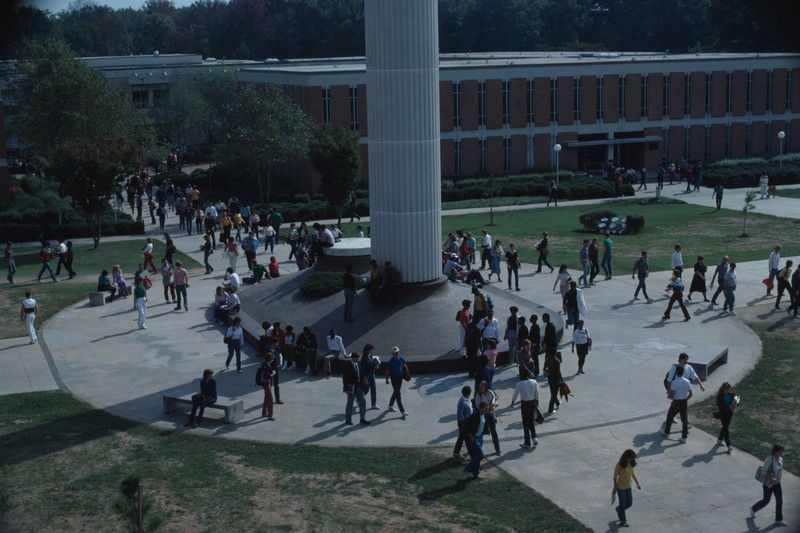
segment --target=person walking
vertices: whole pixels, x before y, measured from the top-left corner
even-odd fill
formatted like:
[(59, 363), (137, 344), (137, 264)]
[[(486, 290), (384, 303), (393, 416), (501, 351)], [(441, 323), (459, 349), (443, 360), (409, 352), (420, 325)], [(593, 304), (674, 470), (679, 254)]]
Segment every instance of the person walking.
[(674, 304), (677, 302), (683, 313), (684, 317), (684, 321), (689, 321), (691, 318), (684, 304), (683, 297), (684, 286), (679, 270), (675, 269), (669, 284), (665, 290), (666, 292), (673, 291), (667, 307), (662, 318), (664, 320), (669, 320), (671, 311)]
[(350, 264), (345, 265), (345, 272), (343, 276), (343, 291), (345, 299), (344, 312), (344, 322), (349, 323), (354, 321), (354, 303), (358, 296), (356, 288), (356, 279), (352, 272), (354, 267)]
[(779, 245), (775, 245), (774, 250), (770, 254), (768, 259), (769, 279), (767, 286), (766, 296), (771, 296), (771, 289), (775, 281), (779, 274), (779, 266), (782, 247)]
[(634, 300), (639, 300), (638, 296), (640, 289), (647, 303), (651, 303), (653, 300), (649, 298), (646, 289), (646, 280), (649, 275), (649, 270), (648, 255), (646, 251), (641, 251), (641, 257), (634, 263), (633, 267), (632, 280), (638, 275), (639, 283), (634, 294)]
[(729, 268), (729, 259), (727, 255), (722, 257), (722, 260), (717, 266), (709, 288), (713, 290), (715, 281), (718, 283), (718, 287), (711, 299), (709, 307), (713, 307), (716, 303), (717, 298), (724, 290), (724, 280)]
[(38, 338), (34, 326), (36, 315), (39, 309), (36, 300), (32, 298), (32, 294), (31, 291), (26, 291), (25, 295), (25, 299), (22, 300), (20, 311), (20, 320), (25, 322), (25, 325), (28, 332), (30, 341), (29, 344), (37, 342)]
[(720, 183), (714, 187), (712, 195), (712, 199), (716, 199), (716, 208), (718, 212), (721, 208), (721, 206), (724, 193), (724, 186)]
[(188, 311), (188, 303), (187, 288), (189, 287), (188, 276), (188, 272), (184, 269), (181, 261), (175, 261), (175, 268), (173, 272), (175, 290), (177, 297), (177, 302), (175, 310), (180, 310), (182, 304), (185, 311)]
[(371, 423), (365, 419), (366, 407), (366, 402), (362, 385), (366, 380), (363, 368), (359, 361), (360, 357), (359, 352), (350, 352), (350, 358), (351, 364), (345, 364), (342, 373), (343, 387), (343, 391), (347, 396), (345, 419), (345, 425), (353, 425), (352, 416), (354, 401), (358, 403), (360, 419), (360, 425), (368, 425)]
[(796, 317), (798, 316), (798, 309), (800, 309), (800, 268), (797, 268), (792, 276), (792, 280), (790, 292), (791, 300), (791, 306), (787, 309), (787, 313), (792, 314), (793, 310), (793, 316)]
[(7, 269), (7, 279), (10, 284), (13, 284), (14, 282), (13, 278), (16, 272), (16, 266), (13, 253), (13, 243), (9, 240), (6, 245), (4, 256), (5, 260), (5, 264)]
[(49, 242), (44, 242), (43, 246), (38, 255), (38, 259), (42, 266), (37, 278), (37, 282), (41, 282), (42, 276), (46, 270), (49, 274), (53, 282), (57, 282), (58, 281), (49, 262), (53, 259), (53, 254), (51, 250)]
[(736, 267), (736, 263), (732, 262), (729, 266), (729, 268), (724, 278), (724, 282), (725, 300), (723, 306), (723, 312), (727, 311), (734, 316), (736, 313), (734, 309), (735, 299), (735, 294), (737, 282), (737, 276), (735, 271)]
[(479, 404), (477, 408), (467, 420), (464, 439), (468, 449), (471, 460), (464, 468), (464, 472), (468, 473), (475, 479), (480, 479), (480, 463), (484, 457), (483, 448), (483, 435), (486, 428), (487, 421), (486, 420), (489, 409), (488, 403), (484, 401)]
[(228, 355), (226, 362), (226, 369), (229, 369), (230, 363), (235, 353), (236, 359), (237, 372), (242, 374), (241, 363), (241, 355), (243, 340), (243, 329), (241, 326), (241, 317), (236, 317), (231, 325), (226, 332), (225, 337), (227, 339)]
[(470, 397), (472, 391), (470, 386), (464, 386), (461, 390), (461, 396), (458, 401), (457, 406), (457, 418), (458, 434), (452, 457), (462, 459), (461, 451), (465, 437), (466, 423), (473, 413), (472, 403), (469, 397)]
[[(217, 402), (217, 385), (213, 377), (214, 372), (210, 369), (205, 369), (203, 373), (203, 377), (200, 383), (200, 393), (192, 395), (192, 410), (189, 419), (184, 426), (198, 427), (202, 420), (205, 408)], [(196, 412), (199, 407), (199, 413)]]
[(143, 260), (143, 264), (146, 269), (149, 266), (152, 270), (153, 275), (159, 273), (153, 261), (154, 257), (154, 247), (152, 238), (147, 237), (145, 246), (142, 248)]
[(211, 266), (209, 262), (209, 258), (212, 253), (214, 253), (210, 235), (206, 234), (204, 237), (204, 241), (201, 247), (202, 252), (203, 250), (204, 264), (206, 271), (206, 275), (210, 274), (215, 270)]
[(618, 504), (615, 508), (619, 521), (619, 527), (629, 527), (626, 517), (626, 510), (630, 508), (633, 504), (632, 481), (635, 482), (637, 489), (641, 491), (641, 487), (636, 476), (634, 468), (636, 465), (636, 454), (632, 449), (626, 449), (615, 466), (613, 477), (613, 487), (617, 494)]
[(137, 325), (139, 329), (147, 329), (146, 325), (147, 305), (147, 296), (146, 289), (144, 285), (144, 278), (140, 277), (137, 281), (133, 291), (134, 301), (136, 306), (138, 317)]
[(590, 274), (591, 264), (589, 256), (589, 240), (584, 238), (582, 247), (579, 253), (579, 257), (581, 265), (582, 271), (582, 275), (578, 279), (578, 283), (581, 283), (581, 279), (584, 288), (589, 286), (589, 278)]
[(521, 397), (520, 410), (523, 427), (524, 442), (519, 446), (527, 449), (538, 445), (538, 441), (535, 428), (535, 413), (539, 398), (538, 383), (525, 368), (520, 368), (520, 379), (515, 386), (510, 406), (513, 408), (518, 397)]
[(608, 280), (612, 279), (612, 267), (611, 263), (613, 255), (612, 252), (612, 246), (613, 242), (608, 232), (604, 233), (603, 250), (603, 255), (601, 265), (605, 275), (605, 279)]
[(738, 405), (736, 397), (731, 388), (730, 383), (724, 382), (720, 387), (717, 394), (716, 399), (717, 410), (714, 416), (720, 418), (721, 426), (717, 442), (717, 446), (722, 446), (724, 442), (729, 452), (734, 449), (731, 443), (729, 427), (734, 413)]
[(462, 308), (456, 313), (457, 329), (459, 337), (459, 352), (462, 357), (466, 357), (466, 330), (472, 319), (472, 316), (470, 312), (470, 308), (472, 303), (469, 299), (464, 299), (462, 302)]
[(686, 443), (688, 435), (688, 415), (687, 411), (688, 401), (693, 396), (691, 384), (684, 376), (684, 368), (681, 366), (675, 366), (675, 378), (669, 382), (670, 387), (668, 392), (668, 396), (672, 401), (668, 410), (666, 419), (662, 429), (659, 431), (662, 436), (668, 437), (676, 415), (680, 416), (682, 428), (680, 443)]
[(593, 238), (589, 247), (590, 274), (589, 281), (589, 285), (595, 285), (594, 280), (600, 272), (599, 257), (598, 238)]
[(552, 200), (556, 208), (558, 206), (557, 201), (558, 192), (558, 188), (555, 181), (551, 180), (548, 191), (549, 191), (548, 199), (546, 204), (548, 208)]
[(519, 318), (517, 314), (520, 310), (515, 306), (509, 307), (510, 315), (507, 319), (506, 323), (506, 327), (504, 335), (504, 340), (508, 341), (509, 363), (513, 364), (517, 364), (517, 352), (518, 340), (517, 336), (518, 326), (518, 320)]
[(391, 358), (386, 362), (385, 377), (385, 381), (387, 385), (391, 382), (393, 392), (390, 398), (389, 402), (388, 411), (396, 412), (394, 405), (396, 402), (401, 414), (402, 419), (405, 419), (408, 414), (403, 407), (401, 396), (401, 390), (404, 374), (405, 362), (404, 358), (400, 356), (400, 348), (396, 346), (391, 349)]
[(690, 286), (689, 293), (687, 297), (690, 302), (692, 300), (691, 296), (693, 292), (700, 292), (703, 296), (705, 302), (709, 302), (709, 299), (707, 298), (706, 279), (707, 266), (704, 263), (704, 256), (699, 255), (693, 268), (694, 274)]
[(551, 395), (548, 408), (548, 414), (551, 414), (561, 406), (558, 397), (560, 386), (564, 383), (561, 371), (561, 363), (560, 354), (554, 352), (551, 354), (547, 354), (545, 358), (544, 371), (547, 375), (549, 388)]
[(535, 248), (538, 252), (538, 258), (537, 265), (538, 263), (537, 273), (541, 273), (542, 266), (543, 264), (550, 268), (551, 274), (554, 270), (554, 267), (548, 262), (547, 257), (549, 253), (549, 240), (547, 231), (542, 233), (542, 238), (535, 246)]
[(487, 281), (491, 280), (492, 275), (497, 275), (497, 281), (502, 283), (501, 272), (501, 260), (504, 255), (504, 251), (501, 245), (503, 243), (498, 238), (494, 243), (490, 250), (490, 272)]
[(788, 291), (790, 299), (790, 309), (791, 307), (792, 296), (791, 287), (791, 281), (793, 261), (791, 260), (787, 260), (783, 269), (779, 271), (777, 278), (777, 283), (778, 287), (777, 296), (775, 304), (775, 309), (780, 309), (779, 305), (785, 291)]
[(674, 251), (671, 256), (671, 270), (676, 270), (679, 272), (679, 276), (682, 276), (683, 268), (682, 247), (676, 244), (674, 247)]
[(756, 517), (756, 513), (767, 505), (774, 494), (775, 497), (775, 526), (786, 526), (782, 513), (782, 502), (783, 504), (781, 482), (783, 466), (783, 461), (782, 457), (785, 450), (784, 446), (779, 444), (773, 444), (771, 455), (764, 461), (764, 463), (761, 468), (765, 477), (762, 484), (763, 498), (750, 508), (750, 516), (754, 521)]
[(512, 275), (513, 273), (516, 291), (520, 291), (519, 284), (519, 276), (520, 262), (517, 251), (514, 244), (510, 242), (508, 251), (505, 252), (507, 268), (508, 286), (508, 290), (512, 290)]
[(592, 340), (590, 332), (584, 326), (584, 320), (578, 320), (573, 331), (572, 350), (574, 354), (577, 348), (578, 364), (578, 369), (577, 374), (583, 374), (585, 373), (583, 369), (586, 357), (592, 346)]
[(487, 262), (491, 267), (491, 253), (492, 241), (491, 234), (490, 236), (485, 228), (482, 231), (481, 250), (482, 248), (481, 257), (481, 265), (480, 270), (485, 269)]
[(372, 410), (378, 410), (377, 399), (377, 393), (375, 373), (377, 372), (380, 366), (380, 359), (376, 356), (373, 355), (374, 346), (368, 343), (363, 347), (361, 363), (365, 377), (369, 386), (371, 405)]

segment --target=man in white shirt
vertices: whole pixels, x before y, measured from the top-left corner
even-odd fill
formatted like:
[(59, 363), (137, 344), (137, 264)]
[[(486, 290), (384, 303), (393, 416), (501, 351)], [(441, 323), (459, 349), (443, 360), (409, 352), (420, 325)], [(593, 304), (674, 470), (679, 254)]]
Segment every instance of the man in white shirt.
[(723, 306), (723, 312), (729, 311), (733, 315), (737, 314), (734, 310), (735, 296), (737, 281), (737, 276), (735, 272), (736, 263), (730, 263), (728, 271), (725, 275), (723, 285), (724, 286), (725, 300)]
[(316, 375), (318, 371), (320, 363), (324, 363), (325, 379), (329, 379), (331, 376), (331, 361), (340, 357), (346, 357), (346, 350), (341, 336), (336, 335), (335, 329), (329, 329), (329, 335), (325, 338), (327, 345), (327, 352), (317, 359), (317, 367), (312, 375)]
[(768, 194), (769, 178), (766, 172), (760, 177), (759, 184), (760, 188), (761, 198), (762, 199), (768, 198)]
[(706, 390), (705, 389), (702, 381), (688, 362), (689, 356), (685, 353), (680, 353), (678, 363), (673, 365), (667, 375), (667, 380), (671, 382), (675, 379), (677, 367), (680, 367), (684, 369), (683, 376), (692, 383), (698, 384), (702, 392)]
[(675, 245), (673, 253), (671, 257), (671, 268), (673, 271), (678, 270), (681, 276), (683, 271), (683, 263), (681, 249), (681, 245)]
[(518, 396), (521, 396), (521, 413), (524, 435), (524, 443), (519, 446), (525, 448), (530, 448), (534, 445), (538, 445), (534, 423), (535, 417), (535, 410), (538, 403), (538, 385), (527, 370), (520, 370), (521, 379), (515, 386), (514, 392), (512, 397), (511, 406), (513, 408)]
[(662, 436), (668, 437), (676, 414), (680, 416), (682, 427), (682, 433), (679, 442), (685, 443), (688, 436), (688, 418), (687, 409), (688, 401), (692, 396), (692, 392), (691, 383), (684, 376), (684, 368), (680, 366), (676, 366), (675, 371), (675, 379), (670, 382), (670, 390), (668, 395), (672, 400), (667, 415), (664, 427), (660, 432)]
[(497, 344), (499, 344), (499, 321), (493, 316), (493, 310), (489, 309), (487, 313), (487, 316), (481, 319), (478, 324), (478, 328), (481, 330), (482, 344), (484, 350), (485, 350), (489, 339), (494, 339)]
[(481, 250), (482, 248), (481, 259), (481, 265), (480, 270), (485, 269), (486, 263), (491, 261), (491, 255), (490, 253), (492, 245), (492, 239), (485, 228), (482, 231)]
[(67, 247), (63, 239), (59, 239), (59, 243), (55, 251), (55, 254), (58, 258), (58, 262), (55, 274), (56, 276), (60, 275), (62, 266), (66, 266), (66, 257)]
[(223, 284), (227, 292), (234, 293), (238, 291), (241, 285), (241, 279), (239, 275), (230, 267), (226, 268), (226, 273), (223, 279)]
[[(769, 280), (770, 284), (773, 284), (777, 278), (779, 274), (780, 254), (782, 248), (780, 245), (776, 245), (773, 252), (770, 253), (768, 261), (769, 275)], [(769, 296), (771, 293), (770, 287), (771, 286), (767, 285), (767, 290), (766, 294)]]
[(25, 294), (26, 298), (22, 300), (20, 312), (20, 319), (24, 321), (30, 338), (30, 344), (35, 343), (38, 339), (35, 331), (34, 324), (38, 308), (36, 300), (32, 298), (32, 292), (27, 290)]

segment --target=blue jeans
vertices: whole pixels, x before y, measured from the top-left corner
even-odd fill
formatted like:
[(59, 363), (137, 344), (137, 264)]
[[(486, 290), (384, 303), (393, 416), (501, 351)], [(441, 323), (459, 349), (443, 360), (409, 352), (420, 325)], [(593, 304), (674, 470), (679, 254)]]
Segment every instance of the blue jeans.
[(601, 261), (601, 266), (604, 272), (608, 276), (612, 276), (612, 265), (611, 267), (612, 253), (605, 253)]
[(177, 295), (177, 307), (181, 307), (182, 304), (185, 308), (188, 307), (187, 286), (185, 285), (176, 285), (175, 287)]
[(237, 339), (231, 339), (228, 345), (228, 356), (226, 362), (226, 367), (229, 366), (235, 352), (236, 359), (237, 371), (241, 369), (241, 360), (242, 342)]
[(371, 406), (374, 407), (377, 405), (377, 401), (376, 397), (377, 395), (376, 386), (376, 382), (375, 373), (367, 374), (367, 378), (369, 382), (370, 388), (370, 394)]
[(641, 290), (645, 298), (645, 299), (649, 300), (649, 296), (647, 295), (646, 288), (646, 282), (647, 276), (644, 274), (638, 274), (639, 283), (635, 292), (634, 298), (638, 297), (639, 291)]
[(735, 300), (735, 287), (730, 287), (725, 290), (725, 299), (723, 307), (723, 311), (729, 310), (733, 311)]
[(471, 459), (469, 463), (465, 466), (464, 471), (476, 475), (480, 474), (480, 462), (485, 457), (482, 449), (483, 443), (483, 435), (477, 435), (473, 440), (465, 439), (466, 446)]
[(627, 523), (625, 511), (632, 506), (633, 500), (632, 493), (632, 487), (627, 489), (617, 489), (617, 494), (619, 505), (615, 509), (619, 519), (621, 523)]
[(38, 280), (40, 281), (42, 276), (46, 269), (54, 282), (56, 279), (49, 261), (43, 261), (42, 263), (42, 267), (38, 276)]
[(16, 270), (16, 266), (13, 257), (8, 265), (8, 271), (7, 280), (11, 283), (13, 283), (13, 275), (14, 277)]
[(582, 264), (582, 269), (583, 273), (578, 280), (578, 284), (580, 284), (582, 279), (584, 285), (589, 285), (590, 267), (590, 263), (587, 259), (587, 263)]
[(580, 313), (578, 308), (567, 308), (567, 324), (572, 326), (576, 324), (579, 319)]

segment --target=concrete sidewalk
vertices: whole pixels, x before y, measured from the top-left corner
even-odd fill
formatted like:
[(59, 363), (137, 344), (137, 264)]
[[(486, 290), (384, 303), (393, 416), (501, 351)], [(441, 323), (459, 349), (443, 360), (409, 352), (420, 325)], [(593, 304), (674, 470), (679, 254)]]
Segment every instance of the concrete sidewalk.
[[(692, 320), (685, 324), (676, 313), (669, 322), (660, 320), (667, 302), (662, 291), (669, 274), (653, 273), (649, 279), (651, 304), (630, 301), (637, 282), (623, 275), (584, 291), (589, 309), (585, 319), (595, 341), (583, 375), (575, 376), (576, 360), (565, 346), (563, 372), (575, 395), (538, 429), (540, 444), (536, 451), (522, 452), (522, 427), (518, 410), (508, 408), (517, 374), (513, 367), (499, 368), (494, 387), (500, 395), (499, 426), (502, 454), (491, 461), (547, 496), (594, 531), (615, 530), (616, 517), (610, 502), (612, 467), (624, 449), (633, 448), (640, 456), (637, 473), (643, 487), (628, 515), (630, 523), (654, 531), (746, 531), (772, 523), (772, 503), (754, 522), (748, 518), (748, 507), (760, 498), (760, 487), (752, 477), (761, 460), (736, 450), (730, 455), (715, 446), (716, 438), (693, 428), (687, 444), (677, 444), (677, 435), (664, 440), (657, 432), (668, 406), (660, 381), (681, 350), (690, 353), (709, 345), (730, 346), (729, 362), (713, 373), (704, 393), (695, 388), (696, 401), (714, 394), (722, 381), (737, 382), (753, 367), (761, 353), (760, 340), (735, 317), (723, 316), (707, 304), (689, 303)], [(344, 402), (340, 379), (310, 379), (297, 372), (282, 372), (281, 397), (285, 404), (276, 406), (276, 422), (260, 419), (262, 393), (253, 380), (259, 362), (247, 348), (244, 375), (224, 370), (223, 330), (211, 322), (209, 307), (227, 261), (213, 254), (214, 275), (192, 272), (188, 312), (174, 311), (172, 304), (164, 304), (158, 278), (151, 289), (147, 331), (137, 330), (132, 298), (98, 308), (82, 302), (56, 315), (42, 328), (40, 345), (20, 346), (27, 338), (0, 343), (0, 361), (6, 368), (30, 372), (28, 391), (55, 388), (55, 383), (95, 406), (127, 418), (166, 429), (182, 431), (186, 416), (162, 414), (161, 395), (177, 390), (194, 393), (204, 367), (216, 370), (220, 394), (244, 399), (246, 420), (230, 426), (215, 420), (213, 410), (196, 434), (298, 444), (311, 443), (327, 446), (452, 446), (456, 438), (455, 409), (460, 387), (471, 382), (463, 375), (418, 376), (405, 386), (403, 401), (410, 415), (404, 422), (397, 413), (380, 410), (367, 412), (371, 427), (344, 426)], [(760, 284), (766, 261), (739, 264), (738, 311), (778, 323), (787, 319), (785, 312), (773, 312)], [(523, 273), (521, 297), (553, 309), (560, 308), (559, 297), (552, 293), (553, 276)], [(784, 514), (792, 532), (800, 529), (800, 479), (788, 473), (784, 478)], [(391, 345), (403, 346), (403, 336), (419, 333), (426, 316), (392, 338), (374, 340), (383, 361)], [(197, 258), (200, 237), (187, 237), (171, 226), (178, 248)], [(798, 206), (796, 199), (763, 200), (764, 211)], [(378, 381), (378, 404), (385, 408), (392, 389)], [(10, 380), (1, 380), (1, 393), (20, 392)], [(57, 373), (54, 382), (37, 379), (49, 373), (48, 360)], [(287, 246), (278, 246), (275, 253), (282, 261), (289, 255)], [(455, 335), (455, 331), (422, 331), (426, 334)], [(545, 403), (550, 393), (541, 387), (541, 403)], [(287, 273), (294, 269), (291, 263), (280, 264)], [(505, 320), (506, 310), (497, 309), (498, 319)], [(490, 284), (489, 293), (504, 289)], [(736, 444), (736, 419), (731, 435)], [(494, 451), (488, 439), (485, 451)], [(369, 305), (366, 298), (356, 305)]]

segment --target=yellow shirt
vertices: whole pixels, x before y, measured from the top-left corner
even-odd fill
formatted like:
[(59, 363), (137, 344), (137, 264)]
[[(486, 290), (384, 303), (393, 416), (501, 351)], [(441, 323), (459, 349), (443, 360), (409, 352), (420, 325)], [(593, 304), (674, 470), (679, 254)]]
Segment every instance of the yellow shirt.
[(616, 488), (624, 490), (632, 488), (632, 479), (638, 481), (635, 474), (634, 467), (629, 465), (623, 469), (617, 462), (614, 472), (614, 478), (616, 481)]

